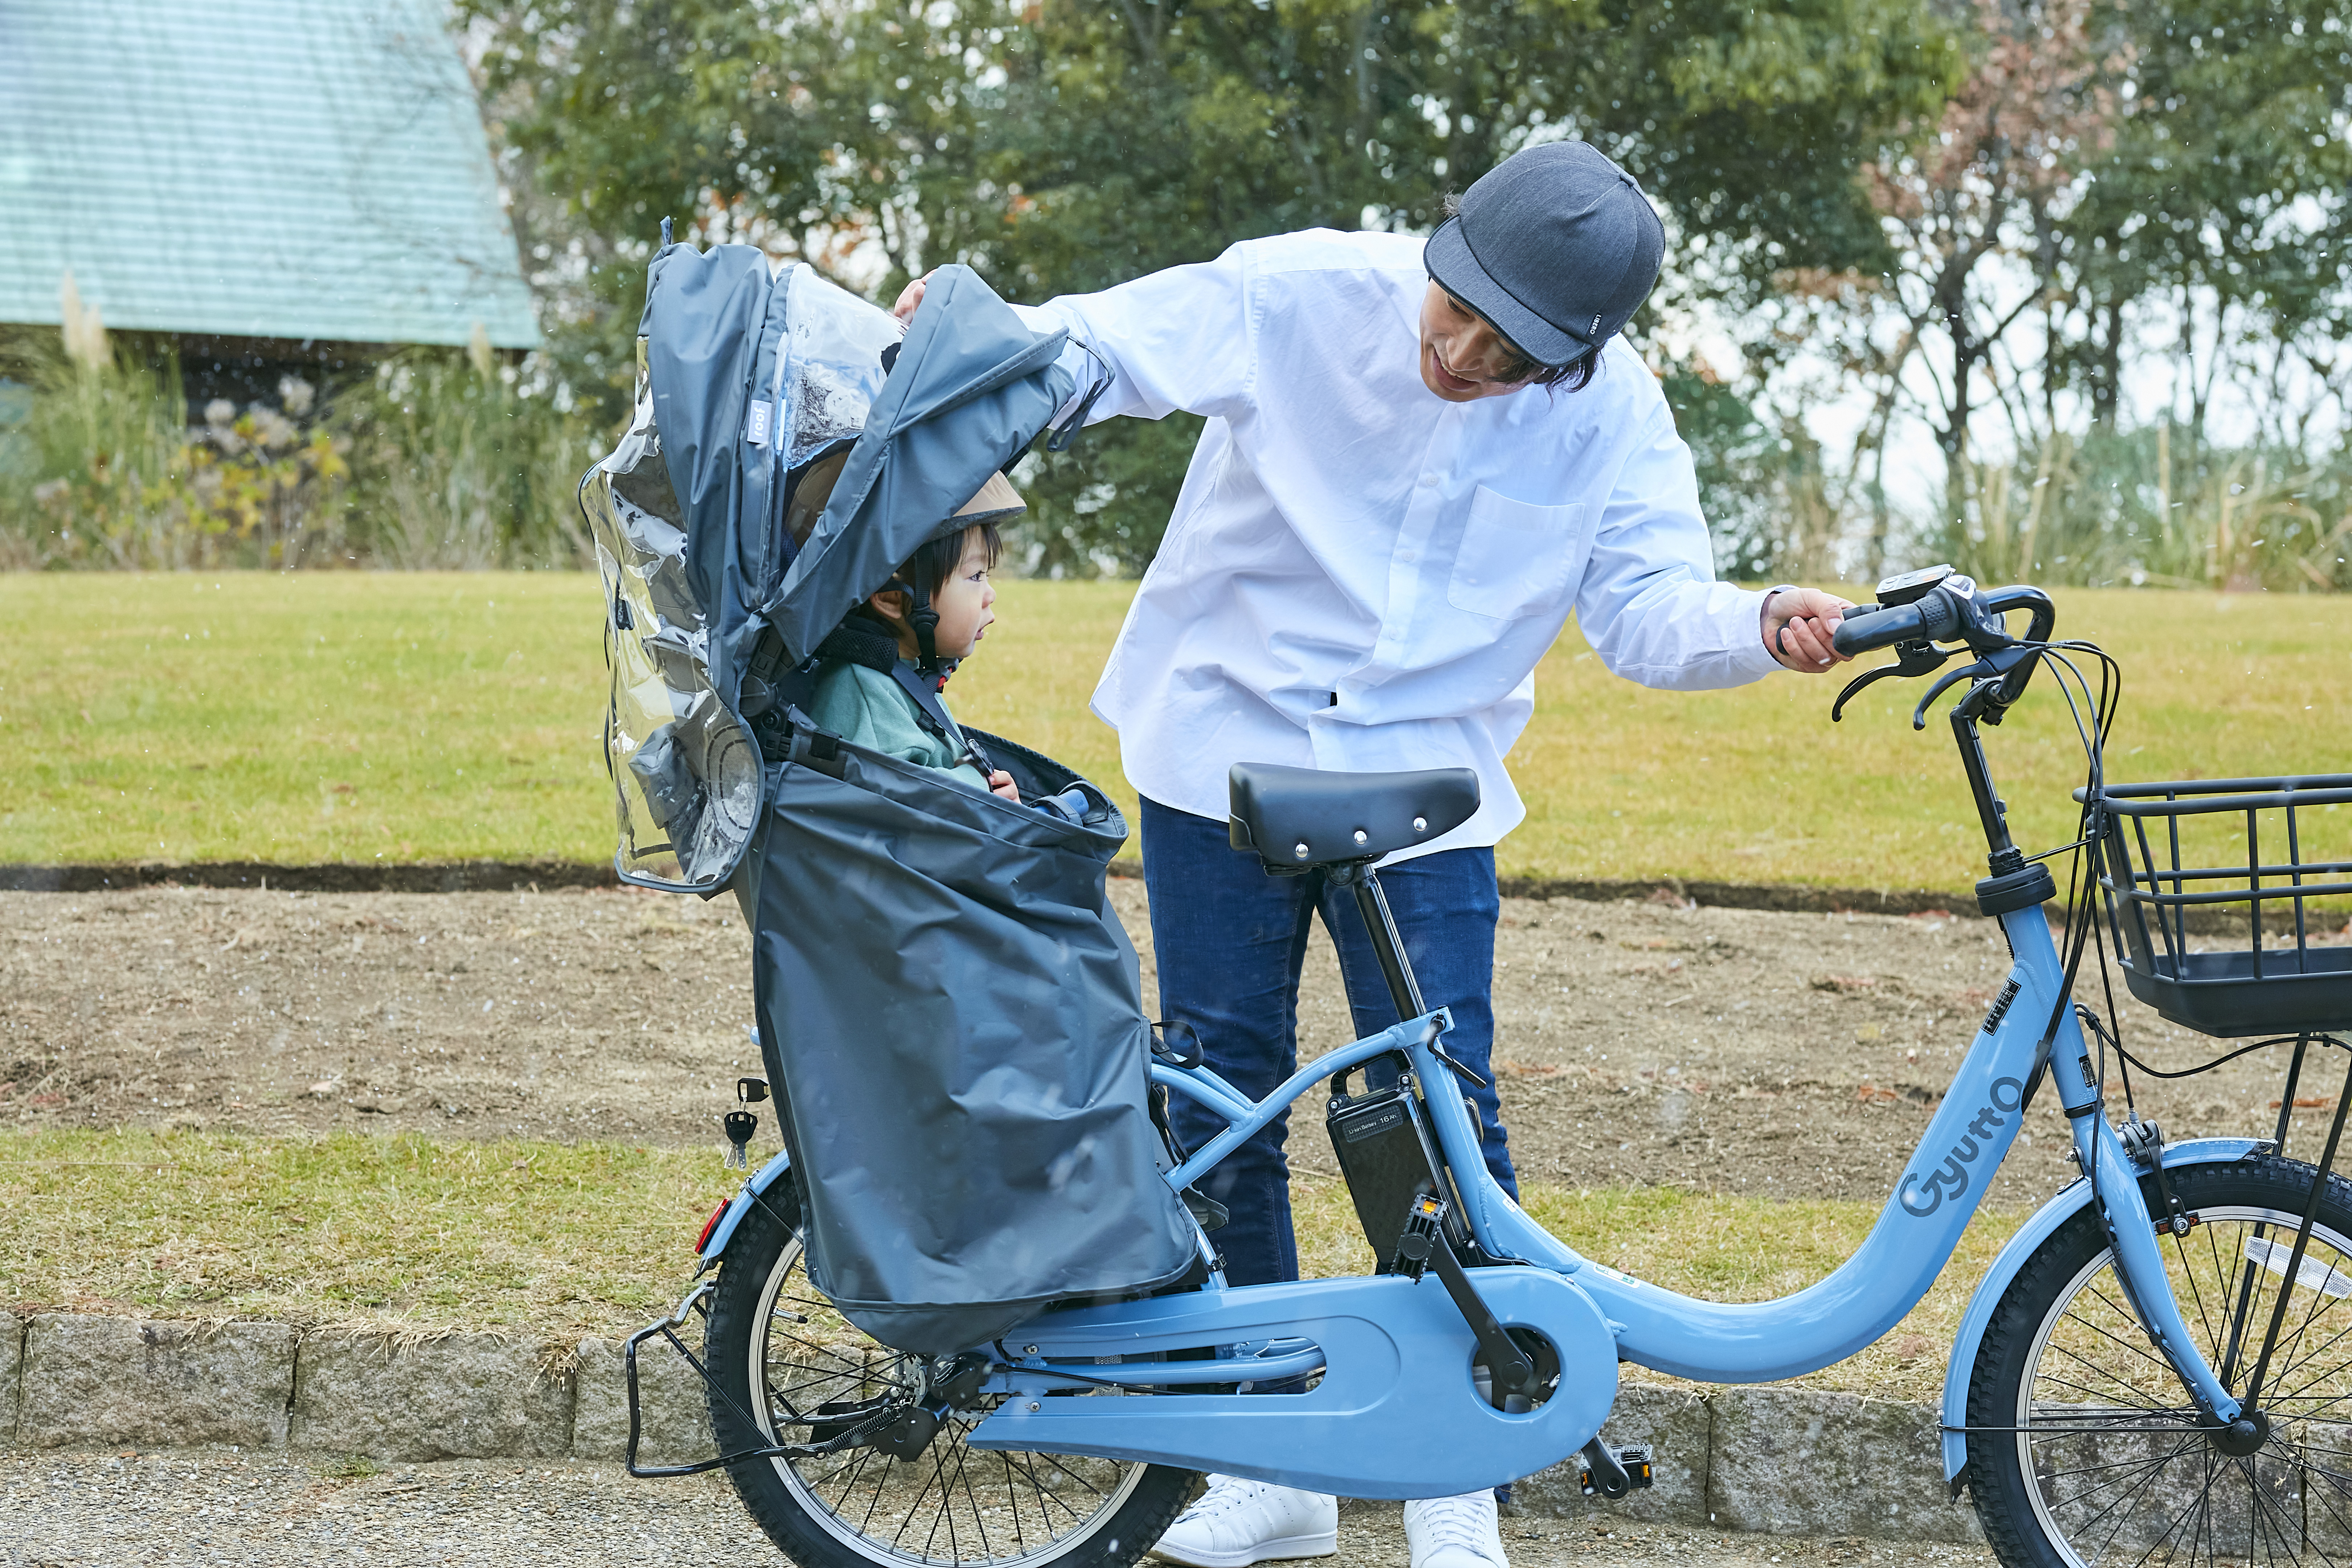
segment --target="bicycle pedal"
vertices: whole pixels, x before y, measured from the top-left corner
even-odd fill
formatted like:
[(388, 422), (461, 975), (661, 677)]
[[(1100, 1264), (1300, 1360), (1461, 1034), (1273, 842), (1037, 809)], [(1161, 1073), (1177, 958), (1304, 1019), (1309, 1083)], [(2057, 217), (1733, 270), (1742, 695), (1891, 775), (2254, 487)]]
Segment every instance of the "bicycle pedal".
[(1622, 1489), (1611, 1489), (1616, 1486), (1615, 1478), (1598, 1478), (1589, 1464), (1580, 1468), (1580, 1487), (1583, 1495), (1618, 1497), (1630, 1490), (1651, 1489), (1654, 1485), (1654, 1448), (1651, 1445), (1636, 1444), (1602, 1451), (1615, 1460), (1623, 1479)]

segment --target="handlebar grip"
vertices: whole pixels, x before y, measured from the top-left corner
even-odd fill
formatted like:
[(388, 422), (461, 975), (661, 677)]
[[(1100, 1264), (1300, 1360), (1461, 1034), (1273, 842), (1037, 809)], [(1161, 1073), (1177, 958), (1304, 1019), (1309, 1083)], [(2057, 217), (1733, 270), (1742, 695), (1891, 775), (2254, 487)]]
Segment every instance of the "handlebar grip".
[(1939, 587), (1917, 602), (1922, 614), (1922, 638), (1931, 642), (1947, 640), (1958, 633), (1966, 623), (1965, 614), (1960, 605), (1948, 590)]
[(1851, 657), (1906, 641), (1917, 640), (1922, 634), (1923, 602), (1897, 605), (1876, 607), (1866, 614), (1848, 612), (1832, 635), (1832, 644), (1837, 652)]

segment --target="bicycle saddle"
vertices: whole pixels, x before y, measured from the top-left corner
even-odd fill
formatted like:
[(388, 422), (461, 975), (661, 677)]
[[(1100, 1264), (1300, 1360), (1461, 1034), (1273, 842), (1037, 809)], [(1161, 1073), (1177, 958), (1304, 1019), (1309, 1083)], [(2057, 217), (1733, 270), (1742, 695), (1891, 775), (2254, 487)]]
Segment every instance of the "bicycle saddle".
[(1479, 782), (1474, 770), (1461, 767), (1392, 773), (1345, 773), (1247, 763), (1234, 764), (1229, 774), (1229, 841), (1234, 848), (1256, 850), (1271, 871), (1294, 871), (1346, 862), (1373, 860), (1402, 848), (1431, 841), (1472, 817), (1480, 804)]

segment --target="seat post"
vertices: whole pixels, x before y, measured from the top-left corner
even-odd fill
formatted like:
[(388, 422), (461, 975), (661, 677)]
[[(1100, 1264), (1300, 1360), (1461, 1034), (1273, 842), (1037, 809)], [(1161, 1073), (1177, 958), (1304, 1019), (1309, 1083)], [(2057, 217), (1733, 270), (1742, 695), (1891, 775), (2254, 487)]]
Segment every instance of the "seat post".
[(1331, 868), (1329, 881), (1350, 886), (1361, 918), (1402, 1022), (1423, 1015), (1427, 1011), (1391, 913), (1375, 873), (1369, 864), (1354, 863)]

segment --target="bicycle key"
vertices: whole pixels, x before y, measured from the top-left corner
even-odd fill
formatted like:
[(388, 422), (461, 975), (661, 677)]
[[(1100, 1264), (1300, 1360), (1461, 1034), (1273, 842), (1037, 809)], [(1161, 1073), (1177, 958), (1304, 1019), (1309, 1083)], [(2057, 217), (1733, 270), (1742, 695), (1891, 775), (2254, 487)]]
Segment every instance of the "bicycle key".
[(727, 1113), (722, 1123), (730, 1146), (724, 1168), (738, 1170), (748, 1169), (748, 1146), (758, 1127), (758, 1116), (747, 1110), (739, 1110)]

